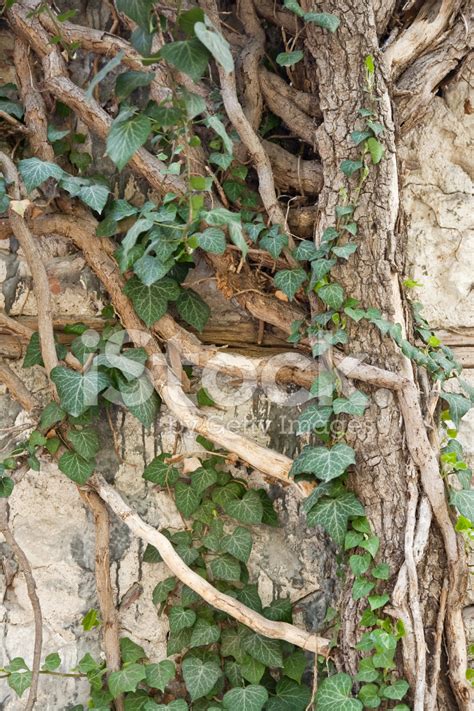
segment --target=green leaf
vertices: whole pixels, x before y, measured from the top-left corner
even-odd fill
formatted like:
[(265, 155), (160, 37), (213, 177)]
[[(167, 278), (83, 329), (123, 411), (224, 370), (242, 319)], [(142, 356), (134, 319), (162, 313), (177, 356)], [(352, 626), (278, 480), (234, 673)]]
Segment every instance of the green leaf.
[(357, 576), (363, 575), (369, 568), (371, 562), (371, 558), (370, 554), (366, 554), (362, 555), (351, 555), (349, 559), (349, 564), (353, 574)]
[(326, 427), (331, 418), (332, 412), (332, 407), (322, 406), (317, 403), (311, 403), (301, 414), (298, 419), (297, 435), (314, 430), (320, 430)]
[(125, 407), (143, 424), (145, 428), (149, 428), (155, 420), (161, 401), (147, 375), (144, 375), (130, 382), (119, 381), (119, 388)]
[(262, 602), (258, 592), (257, 585), (246, 585), (238, 592), (237, 596), (240, 601), (248, 607), (257, 612), (262, 614)]
[(337, 544), (342, 545), (344, 541), (348, 521), (350, 517), (363, 515), (364, 510), (362, 505), (352, 492), (346, 492), (340, 496), (333, 498), (326, 498), (318, 502), (314, 508), (307, 514), (307, 522), (309, 526), (319, 525), (323, 527), (334, 540)]
[(376, 138), (372, 137), (367, 140), (367, 145), (369, 152), (371, 156), (372, 162), (374, 165), (380, 162), (384, 154), (384, 147)]
[(378, 694), (379, 688), (376, 684), (365, 684), (359, 689), (358, 697), (363, 703), (365, 708), (377, 708), (381, 705), (381, 700)]
[(243, 688), (236, 688), (232, 689), (225, 694), (223, 698), (224, 709), (231, 711), (238, 709), (241, 711), (261, 711), (268, 698), (268, 691), (262, 686), (252, 684)]
[(150, 23), (150, 12), (153, 5), (153, 0), (117, 0), (116, 6), (118, 11), (122, 12), (139, 25), (143, 29), (148, 30)]
[(245, 493), (242, 499), (230, 499), (223, 504), (224, 511), (230, 516), (243, 523), (252, 525), (260, 523), (263, 515), (263, 506), (259, 495), (255, 490), (250, 490)]
[(164, 660), (155, 664), (150, 664), (145, 666), (146, 682), (151, 688), (158, 689), (163, 692), (164, 692), (166, 685), (175, 677), (176, 671), (175, 664), (169, 660)]
[(284, 0), (284, 4), (283, 2), (284, 7), (293, 12), (298, 16), (303, 18), (305, 14), (301, 7), (297, 1), (298, 0)]
[(166, 601), (170, 593), (175, 589), (177, 581), (176, 577), (169, 577), (157, 584), (154, 589), (152, 595), (152, 600), (154, 605), (160, 604)]
[(306, 446), (294, 462), (290, 472), (292, 476), (302, 473), (311, 473), (316, 475), (320, 479), (327, 481), (339, 477), (351, 464), (355, 464), (355, 453), (353, 449), (347, 445), (343, 444), (337, 444), (331, 448)]
[(336, 255), (336, 256), (340, 258), (347, 259), (357, 250), (357, 245), (353, 241), (341, 246), (337, 246), (332, 248), (332, 253)]
[(283, 678), (278, 683), (275, 690), (277, 694), (270, 699), (265, 708), (269, 711), (305, 711), (311, 698), (311, 690), (308, 686), (299, 684), (289, 679)]
[(134, 663), (146, 658), (146, 654), (143, 648), (128, 637), (124, 637), (119, 640), (122, 661), (125, 663)]
[(340, 24), (340, 21), (338, 17), (332, 14), (326, 13), (318, 13), (310, 12), (304, 14), (304, 20), (307, 22), (312, 22), (321, 27), (328, 30), (333, 33), (336, 31)]
[(358, 145), (368, 138), (370, 138), (372, 135), (371, 131), (354, 131), (350, 134), (353, 142), (357, 145)]
[(20, 672), (14, 671), (8, 676), (7, 680), (8, 686), (14, 690), (20, 698), (21, 698), (25, 690), (31, 686), (32, 672), (28, 671), (24, 672)]
[(352, 689), (352, 681), (351, 676), (341, 673), (325, 679), (321, 684), (316, 695), (316, 708), (320, 711), (362, 711), (363, 707), (362, 703), (357, 699), (353, 698), (351, 693)]
[(388, 564), (384, 563), (380, 563), (380, 564), (376, 566), (372, 569), (371, 574), (374, 578), (382, 580), (388, 580), (390, 576), (390, 568)]
[(151, 119), (143, 114), (135, 114), (133, 109), (127, 109), (122, 111), (112, 123), (106, 142), (107, 153), (120, 171), (122, 170), (134, 154), (146, 141), (151, 131)]
[(14, 116), (18, 119), (21, 119), (24, 113), (23, 106), (18, 102), (10, 100), (6, 98), (0, 98), (0, 110), (12, 116)]
[(204, 22), (196, 22), (194, 26), (194, 31), (196, 36), (212, 55), (218, 64), (222, 66), (226, 74), (230, 74), (234, 69), (234, 62), (228, 42), (224, 38), (209, 21), (206, 17)]
[(451, 504), (455, 506), (461, 515), (474, 522), (474, 489), (468, 489), (470, 490), (462, 489), (464, 490), (457, 491), (451, 490), (450, 500)]
[(94, 88), (112, 71), (118, 66), (120, 65), (125, 53), (124, 50), (121, 50), (104, 65), (94, 76), (90, 83), (85, 92), (87, 99), (92, 99), (93, 95)]
[(276, 58), (276, 62), (281, 66), (292, 66), (302, 60), (304, 56), (304, 52), (301, 50), (298, 50), (290, 52), (279, 53)]
[(374, 667), (372, 658), (368, 657), (360, 660), (358, 668), (358, 672), (355, 677), (356, 680), (362, 682), (372, 682), (378, 679), (379, 673)]
[(319, 256), (319, 251), (311, 240), (302, 240), (298, 245), (294, 253), (295, 258), (302, 261), (310, 261), (315, 259)]
[(356, 161), (347, 159), (342, 161), (340, 165), (340, 169), (345, 175), (349, 177), (362, 168), (364, 164), (359, 160)]
[(99, 393), (109, 385), (109, 379), (105, 374), (95, 370), (90, 370), (83, 374), (63, 366), (58, 366), (53, 368), (50, 375), (57, 388), (62, 408), (72, 416), (77, 417), (84, 413), (90, 407), (96, 405)]
[(217, 473), (214, 469), (201, 467), (192, 472), (191, 477), (191, 485), (194, 490), (200, 495), (209, 487), (216, 483), (218, 478)]
[(370, 536), (369, 538), (361, 542), (360, 546), (366, 550), (368, 550), (372, 557), (375, 557), (379, 547), (380, 542), (378, 536)]
[(366, 578), (364, 577), (356, 578), (352, 587), (352, 592), (351, 592), (353, 600), (357, 601), (368, 596), (370, 592), (375, 588), (375, 584)]
[(243, 639), (243, 647), (246, 652), (266, 666), (274, 668), (283, 668), (283, 661), (281, 649), (281, 643), (277, 640), (272, 640), (255, 633), (250, 633)]
[(36, 365), (44, 365), (43, 358), (42, 358), (40, 341), (39, 336), (39, 332), (34, 332), (31, 337), (26, 350), (23, 362), (23, 368), (27, 368)]
[(176, 468), (169, 464), (168, 464), (163, 461), (171, 455), (165, 454), (160, 454), (146, 467), (143, 473), (143, 478), (154, 483), (164, 487), (169, 487), (175, 484), (179, 477), (179, 472)]
[(341, 285), (337, 283), (331, 283), (321, 287), (318, 291), (317, 294), (328, 307), (332, 309), (337, 310), (341, 307), (344, 301), (344, 291)]
[(355, 416), (362, 416), (367, 408), (369, 399), (363, 392), (355, 390), (348, 398), (338, 398), (333, 401), (333, 406), (335, 414), (346, 413)]
[(241, 572), (240, 564), (236, 559), (229, 555), (220, 555), (209, 562), (209, 568), (214, 579), (232, 582), (240, 580)]
[(300, 287), (306, 280), (307, 276), (305, 270), (300, 268), (295, 269), (289, 269), (280, 271), (275, 274), (274, 281), (275, 286), (286, 294), (291, 301)]
[(198, 235), (198, 244), (204, 250), (213, 254), (224, 254), (226, 247), (226, 239), (225, 234), (221, 229), (211, 227), (208, 228)]
[(318, 398), (332, 398), (335, 387), (336, 381), (335, 374), (327, 370), (320, 372), (320, 373), (311, 386), (311, 393)]
[(94, 463), (84, 459), (75, 452), (71, 452), (67, 451), (61, 456), (58, 463), (59, 469), (77, 484), (85, 484), (92, 474), (94, 470)]
[(98, 184), (90, 184), (82, 187), (77, 194), (77, 197), (83, 201), (87, 205), (100, 214), (105, 206), (107, 202), (110, 191), (106, 186)]
[(61, 658), (57, 652), (53, 652), (46, 656), (45, 661), (42, 667), (43, 670), (52, 671), (56, 670), (61, 664)]
[(196, 614), (193, 610), (184, 608), (180, 606), (173, 606), (170, 611), (169, 616), (169, 624), (171, 632), (175, 633), (193, 626), (196, 620)]
[(97, 627), (101, 624), (100, 618), (97, 610), (92, 608), (86, 613), (82, 619), (81, 623), (83, 627), (84, 631), (89, 631)]
[(192, 486), (180, 481), (178, 481), (175, 486), (175, 500), (177, 508), (184, 517), (188, 518), (195, 512), (199, 505), (201, 498)]
[(186, 687), (193, 702), (194, 701), (206, 695), (211, 691), (222, 674), (221, 670), (217, 663), (212, 661), (203, 661), (195, 657), (186, 657), (182, 663), (182, 672)]
[(284, 247), (288, 246), (288, 237), (277, 229), (272, 228), (272, 229), (266, 232), (260, 240), (260, 246), (271, 254), (275, 259), (279, 257)]
[(14, 487), (14, 480), (7, 476), (0, 476), (0, 498), (8, 498), (13, 491)]
[(204, 619), (198, 619), (193, 627), (190, 645), (191, 648), (200, 646), (213, 644), (219, 640), (220, 636), (220, 628), (218, 625), (214, 625)]
[(285, 675), (299, 684), (306, 668), (308, 664), (308, 661), (305, 655), (302, 651), (296, 651), (287, 657), (284, 661), (284, 673)]
[(401, 700), (407, 693), (409, 688), (409, 684), (404, 680), (397, 680), (392, 684), (384, 688), (381, 695), (385, 698), (395, 700)]
[[(226, 150), (229, 154), (233, 154), (233, 144), (232, 140), (227, 133), (224, 125), (218, 116), (214, 115), (206, 117), (205, 123), (208, 127), (212, 129), (221, 139)], [(229, 194), (229, 198), (232, 200), (233, 198)]]
[(121, 101), (129, 96), (136, 88), (147, 86), (153, 81), (153, 72), (146, 72), (131, 70), (122, 73), (116, 78), (115, 91), (117, 99)]
[(461, 420), (469, 411), (473, 406), (470, 400), (462, 395), (455, 393), (448, 393), (441, 390), (440, 395), (441, 399), (448, 403), (449, 407), (450, 416), (455, 425), (458, 427)]
[(252, 535), (246, 528), (238, 527), (233, 530), (231, 534), (224, 537), (222, 543), (223, 550), (228, 553), (229, 553), (240, 561), (247, 563), (252, 549)]
[(148, 327), (157, 321), (166, 313), (168, 306), (168, 302), (162, 284), (165, 281), (175, 284), (172, 280), (166, 278), (149, 286), (141, 283), (135, 276), (126, 283), (124, 293), (129, 296), (138, 315)]
[(18, 164), (18, 168), (28, 193), (29, 193), (49, 178), (53, 178), (59, 180), (63, 177), (64, 172), (60, 167), (53, 163), (41, 160), (37, 158), (30, 158), (28, 159), (20, 160)]
[(96, 430), (88, 429), (84, 429), (82, 430), (71, 430), (66, 434), (67, 439), (72, 445), (75, 451), (87, 460), (93, 459), (99, 450), (100, 446), (98, 435)]
[(66, 413), (54, 400), (46, 406), (42, 412), (39, 424), (39, 428), (44, 431), (48, 431), (51, 427), (57, 423), (62, 421), (66, 417)]
[(180, 316), (189, 324), (201, 332), (204, 328), (210, 316), (210, 308), (202, 298), (196, 292), (189, 288), (185, 288), (181, 293), (176, 303), (176, 307)]
[(139, 683), (146, 678), (146, 673), (144, 665), (138, 664), (131, 664), (124, 667), (119, 671), (111, 673), (108, 681), (109, 689), (114, 699), (115, 698), (124, 692), (135, 691)]
[(200, 79), (204, 73), (208, 65), (209, 55), (206, 49), (198, 39), (194, 38), (188, 40), (169, 43), (165, 44), (159, 51), (159, 56), (196, 81)]

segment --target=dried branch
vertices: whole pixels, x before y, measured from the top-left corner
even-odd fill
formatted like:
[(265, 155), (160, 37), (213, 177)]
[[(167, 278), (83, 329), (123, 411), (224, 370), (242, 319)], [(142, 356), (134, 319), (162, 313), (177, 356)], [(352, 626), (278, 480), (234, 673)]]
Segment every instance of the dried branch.
[(11, 396), (20, 403), (23, 409), (29, 412), (35, 409), (38, 405), (38, 403), (34, 397), (25, 386), (22, 381), (9, 366), (4, 363), (0, 362), (0, 380), (6, 387), (9, 391)]
[(157, 548), (166, 565), (177, 578), (202, 597), (206, 602), (220, 611), (224, 612), (256, 632), (270, 638), (284, 640), (298, 647), (314, 653), (328, 655), (328, 640), (302, 630), (295, 626), (287, 623), (270, 621), (233, 598), (219, 591), (202, 577), (189, 568), (175, 551), (169, 540), (161, 533), (153, 527), (142, 520), (124, 501), (118, 492), (100, 476), (96, 474), (89, 481), (101, 498), (135, 535)]
[[(102, 622), (103, 643), (108, 673), (118, 671), (121, 666), (121, 657), (119, 639), (119, 621), (110, 574), (110, 528), (108, 511), (101, 497), (93, 491), (78, 486), (79, 494), (91, 511), (94, 518), (95, 528), (95, 570), (96, 586)], [(123, 695), (114, 700), (116, 711), (123, 711), (124, 707)]]
[[(259, 75), (262, 88), (268, 97), (279, 96), (288, 105), (281, 110), (290, 110), (291, 107), (295, 107), (308, 116), (320, 120), (322, 116), (318, 98), (315, 94), (301, 91), (288, 84), (284, 79), (275, 73), (270, 71), (264, 67), (260, 67)], [(272, 104), (278, 99), (272, 99)], [(313, 132), (315, 128), (311, 122)]]
[(0, 153), (0, 166), (4, 175), (6, 182), (10, 184), (9, 189), (11, 200), (8, 213), (13, 233), (21, 246), (33, 278), (34, 290), (37, 304), (39, 333), (42, 357), (48, 374), (58, 363), (54, 339), (50, 291), (47, 274), (39, 251), (22, 214), (24, 206), (21, 205), (20, 196), (20, 182), (17, 170), (10, 158), (3, 153)]
[(407, 67), (431, 45), (447, 27), (449, 22), (459, 10), (462, 0), (444, 0), (435, 6), (430, 0), (423, 5), (414, 21), (393, 43), (389, 45), (384, 53), (385, 59), (393, 80), (397, 79), (403, 71)]
[[(283, 94), (279, 93), (279, 89), (283, 90), (282, 85), (286, 85), (286, 81), (278, 82), (273, 78), (270, 82), (270, 72), (261, 72), (261, 87), (265, 102), (270, 111), (279, 117), (284, 123), (292, 134), (298, 137), (310, 146), (314, 148), (316, 139), (316, 125), (314, 120), (300, 109), (290, 98), (286, 98)], [(290, 93), (286, 88), (284, 93)]]
[(275, 182), (281, 190), (295, 189), (302, 194), (315, 195), (322, 189), (323, 181), (322, 168), (320, 162), (316, 160), (304, 160), (287, 151), (277, 144), (263, 139), (262, 143), (271, 163), (274, 175)]
[[(32, 607), (34, 620), (34, 645), (31, 683), (27, 701), (25, 707), (25, 711), (30, 711), (34, 708), (37, 697), (41, 658), (43, 636), (42, 625), (42, 614), (40, 602), (36, 590), (36, 585), (30, 564), (26, 555), (17, 542), (10, 528), (8, 521), (8, 512), (6, 499), (0, 499), (0, 532), (4, 537), (6, 542), (11, 549), (17, 560), (20, 570), (24, 575), (28, 595)], [(27, 404), (24, 404), (25, 409), (28, 409)]]
[(279, 8), (274, 0), (259, 0), (259, 1), (256, 7), (258, 14), (267, 20), (277, 25), (277, 27), (283, 29), (290, 34), (293, 35), (299, 34), (304, 31), (304, 27), (300, 19), (293, 13)]
[(257, 17), (253, 0), (240, 0), (238, 8), (238, 15), (247, 37), (245, 44), (240, 53), (237, 70), (238, 82), (244, 113), (253, 130), (257, 131), (260, 125), (263, 109), (263, 99), (260, 87), (259, 74), (259, 66), (265, 51), (265, 34)]

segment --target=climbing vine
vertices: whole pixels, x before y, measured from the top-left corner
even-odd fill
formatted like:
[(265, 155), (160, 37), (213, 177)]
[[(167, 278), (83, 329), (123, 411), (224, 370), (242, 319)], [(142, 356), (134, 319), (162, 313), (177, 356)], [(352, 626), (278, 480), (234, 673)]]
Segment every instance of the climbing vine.
[[(251, 250), (259, 250), (272, 266), (265, 274), (282, 304), (309, 297), (311, 316), (292, 323), (288, 343), (307, 347), (321, 366), (311, 386), (312, 399), (298, 417), (298, 432), (306, 442), (287, 473), (294, 483), (312, 489), (302, 503), (308, 526), (321, 526), (340, 552), (340, 575), (360, 609), (357, 671), (350, 677), (336, 662), (340, 621), (336, 612), (329, 609), (325, 622), (329, 648), (312, 648), (265, 636), (206, 600), (179, 576), (167, 577), (153, 589), (153, 603), (169, 620), (168, 659), (150, 664), (143, 648), (125, 636), (120, 641), (121, 667), (113, 670), (88, 652), (73, 670), (63, 670), (59, 653), (47, 655), (38, 673), (89, 679), (91, 708), (159, 709), (304, 711), (313, 705), (317, 711), (359, 711), (378, 707), (408, 711), (409, 683), (400, 673), (396, 658), (407, 630), (391, 609), (392, 571), (379, 552), (380, 542), (347, 480), (356, 463), (356, 452), (332, 426), (335, 418), (363, 417), (371, 397), (351, 385), (333, 357), (335, 349), (349, 345), (349, 326), (372, 327), (393, 341), (412, 365), (425, 369), (434, 385), (441, 429), (440, 462), (452, 512), (457, 511), (456, 530), (471, 542), (474, 536), (474, 494), (471, 474), (456, 436), (459, 422), (474, 404), (474, 391), (465, 380), (451, 350), (442, 344), (423, 317), (421, 304), (412, 301), (413, 335), (385, 317), (377, 305), (363, 306), (346, 292), (336, 278), (358, 249), (360, 197), (369, 176), (385, 160), (384, 125), (378, 106), (375, 57), (370, 54), (364, 60), (366, 105), (360, 107), (348, 140), (348, 157), (339, 164), (341, 184), (333, 222), (317, 240), (295, 239), (283, 214), (271, 204), (272, 188), (265, 187), (265, 168), (248, 127), (229, 112), (235, 66), (231, 48), (207, 7), (179, 11), (173, 23), (148, 1), (118, 2), (116, 8), (135, 24), (129, 40), (142, 66), (116, 73), (126, 55), (123, 48), (104, 63), (85, 89), (84, 98), (92, 102), (103, 83), (113, 81), (114, 116), (105, 134), (106, 153), (120, 173), (132, 166), (162, 192), (139, 201), (128, 200), (92, 169), (93, 159), (84, 147), (86, 136), (70, 128), (68, 102), (60, 100), (46, 133), (53, 155), (23, 157), (15, 163), (25, 195), (11, 193), (13, 181), (4, 161), (0, 198), (2, 212), (23, 217), (41, 189), (72, 205), (79, 220), (94, 214), (95, 239), (120, 272), (119, 293), (103, 311), (104, 327), (99, 335), (80, 322), (66, 328), (73, 339), (69, 347), (54, 342), (57, 363), (48, 371), (53, 398), (42, 411), (30, 436), (8, 453), (0, 466), (0, 497), (11, 496), (16, 472), (22, 463), (39, 472), (43, 455), (55, 457), (60, 470), (80, 487), (95, 486), (96, 457), (102, 445), (95, 425), (102, 412), (114, 403), (128, 410), (147, 428), (152, 425), (166, 396), (166, 386), (156, 388), (154, 367), (160, 367), (159, 349), (129, 332), (137, 321), (152, 331), (167, 314), (201, 333), (211, 313), (204, 299), (185, 282), (200, 249), (211, 259), (236, 250), (242, 265)], [(183, 564), (221, 592), (268, 621), (293, 625), (291, 600), (281, 597), (265, 608), (247, 570), (255, 525), (278, 526), (278, 518), (266, 490), (251, 488), (233, 467), (235, 460), (210, 436), (199, 434), (200, 458), (190, 471), (176, 453), (162, 453), (144, 469), (143, 480), (172, 496), (183, 522), (182, 530), (160, 529)], [(74, 10), (56, 15), (47, 3), (39, 3), (26, 17), (54, 30), (49, 43), (71, 57), (81, 44), (69, 36)], [(341, 19), (330, 13), (304, 11), (298, 2), (285, 0), (283, 5), (303, 22), (336, 34)], [(21, 698), (32, 683), (33, 673), (22, 658), (14, 658), (0, 674)], [(25, 111), (15, 86), (2, 87), (1, 110), (21, 122)], [(30, 336), (22, 367), (46, 366), (41, 331)], [(171, 68), (175, 79), (158, 100), (150, 97), (156, 77), (150, 65)], [(288, 69), (304, 59), (304, 52), (293, 44), (289, 51), (276, 51), (269, 61)], [(209, 68), (221, 76), (222, 94), (198, 90)], [(149, 543), (142, 558), (147, 566), (164, 561), (160, 550)], [(259, 192), (254, 189), (246, 158), (258, 165)], [(95, 610), (83, 622), (90, 630), (105, 623)], [(215, 404), (203, 388), (196, 393), (198, 406)], [(170, 38), (156, 52), (152, 41), (160, 32)], [(236, 154), (236, 132), (247, 147), (247, 155)], [(260, 131), (272, 130), (273, 115), (268, 115)], [(101, 278), (104, 265), (91, 264)], [(151, 166), (144, 148), (157, 160)]]

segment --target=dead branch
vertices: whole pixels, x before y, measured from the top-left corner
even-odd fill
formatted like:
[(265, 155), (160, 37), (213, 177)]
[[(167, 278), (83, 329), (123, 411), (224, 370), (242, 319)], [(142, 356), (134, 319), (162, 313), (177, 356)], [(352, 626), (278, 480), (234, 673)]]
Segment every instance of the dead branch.
[(242, 107), (249, 123), (254, 131), (258, 130), (261, 120), (263, 109), (263, 99), (260, 87), (259, 74), (259, 66), (265, 51), (265, 34), (257, 17), (253, 0), (240, 0), (238, 15), (248, 39), (240, 53), (237, 68), (238, 83), (242, 100)]
[(443, 630), (445, 622), (449, 584), (448, 579), (444, 578), (440, 596), (439, 607), (436, 629), (435, 646), (433, 653), (433, 665), (426, 705), (426, 711), (436, 711), (438, 707), (438, 685), (441, 662), (441, 652), (443, 637)]
[(305, 30), (300, 19), (293, 13), (279, 8), (274, 0), (259, 0), (256, 8), (259, 15), (283, 29), (292, 35), (299, 34)]
[(430, 1), (424, 4), (413, 23), (387, 48), (384, 54), (386, 62), (394, 81), (403, 71), (407, 67), (431, 45), (447, 27), (449, 22), (459, 10), (462, 0), (443, 0), (440, 4), (435, 5)]
[(8, 213), (13, 233), (21, 246), (33, 278), (35, 296), (37, 304), (39, 333), (42, 357), (48, 374), (58, 363), (54, 339), (50, 291), (47, 275), (40, 253), (23, 216), (25, 206), (20, 199), (20, 182), (17, 170), (10, 158), (3, 153), (0, 153), (0, 163), (6, 182), (10, 184), (9, 188), (11, 199)]
[(32, 607), (34, 619), (34, 645), (31, 682), (27, 702), (25, 706), (25, 711), (32, 711), (35, 705), (37, 697), (43, 637), (42, 636), (42, 614), (40, 602), (36, 590), (36, 584), (33, 576), (31, 567), (27, 557), (23, 550), (16, 541), (8, 523), (7, 506), (7, 501), (3, 498), (0, 502), (0, 533), (2, 533), (6, 542), (14, 554), (20, 569), (24, 576), (28, 594)]
[(280, 96), (282, 100), (290, 106), (294, 106), (308, 116), (320, 120), (322, 116), (317, 96), (312, 93), (307, 93), (299, 90), (290, 85), (281, 77), (275, 73), (270, 71), (264, 67), (260, 67), (259, 74), (260, 82), (265, 95)]
[(263, 139), (262, 143), (271, 163), (274, 175), (275, 182), (281, 190), (286, 191), (293, 188), (302, 194), (315, 195), (321, 190), (323, 183), (322, 168), (320, 162), (316, 160), (304, 160), (287, 151), (277, 144)]
[[(315, 147), (316, 135), (316, 125), (314, 120), (300, 109), (289, 97), (287, 98), (278, 91), (286, 82), (278, 82), (273, 78), (269, 80), (269, 73), (261, 72), (261, 87), (264, 99), (267, 106), (272, 112), (282, 120), (292, 134), (296, 136), (312, 147)], [(291, 93), (285, 88), (285, 94)]]
[[(79, 494), (91, 511), (94, 518), (95, 528), (95, 572), (96, 586), (102, 622), (103, 643), (108, 673), (118, 671), (121, 666), (121, 657), (119, 639), (119, 621), (110, 574), (110, 528), (108, 511), (101, 497), (92, 490), (78, 487)], [(116, 711), (124, 711), (124, 701), (122, 695), (114, 700)]]
[(90, 483), (101, 498), (135, 535), (157, 548), (166, 565), (178, 579), (200, 595), (205, 601), (213, 607), (224, 612), (256, 632), (270, 638), (284, 640), (298, 647), (314, 653), (328, 655), (328, 640), (316, 636), (288, 623), (270, 621), (233, 598), (219, 591), (202, 577), (189, 568), (175, 551), (169, 540), (157, 530), (145, 522), (124, 501), (118, 492), (104, 480), (101, 476), (96, 474), (91, 478)]
[(34, 397), (19, 378), (9, 366), (4, 363), (0, 362), (0, 380), (6, 387), (9, 391), (11, 396), (20, 403), (23, 409), (29, 412), (35, 409), (38, 405), (38, 403)]

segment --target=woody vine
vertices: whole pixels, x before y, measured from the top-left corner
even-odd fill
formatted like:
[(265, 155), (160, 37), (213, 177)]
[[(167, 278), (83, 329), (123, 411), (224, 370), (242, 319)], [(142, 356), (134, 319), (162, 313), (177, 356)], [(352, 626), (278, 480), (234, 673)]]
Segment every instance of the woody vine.
[[(27, 580), (36, 623), (33, 664), (16, 657), (0, 671), (7, 684), (34, 709), (42, 674), (88, 678), (91, 709), (267, 709), (275, 711), (383, 708), (422, 711), (449, 697), (452, 708), (467, 709), (473, 696), (461, 610), (466, 582), (465, 545), (473, 538), (474, 502), (470, 472), (456, 436), (459, 422), (472, 406), (474, 394), (449, 348), (443, 346), (408, 295), (411, 283), (392, 276), (383, 286), (391, 306), (354, 295), (347, 287), (346, 275), (362, 266), (370, 233), (371, 195), (383, 194), (393, 157), (393, 122), (383, 89), (387, 67), (402, 64), (395, 41), (381, 57), (371, 6), (360, 11), (368, 33), (357, 44), (359, 65), (354, 71), (361, 99), (343, 142), (345, 156), (324, 173), (332, 116), (323, 96), (325, 64), (351, 41), (349, 15), (342, 3), (299, 3), (288, 0), (266, 15), (249, 0), (241, 1), (236, 17), (252, 42), (249, 51), (218, 13), (228, 11), (211, 0), (189, 7), (117, 0), (112, 32), (74, 24), (75, 10), (60, 12), (43, 2), (7, 2), (3, 12), (18, 40), (14, 51), (19, 85), (4, 87), (0, 106), (21, 146), (20, 158), (1, 153), (3, 223), (19, 242), (31, 270), (38, 309), (38, 332), (30, 333), (6, 315), (3, 324), (28, 342), (23, 367), (43, 366), (49, 377), (51, 401), (42, 408), (10, 367), (1, 365), (0, 377), (38, 424), (25, 441), (17, 442), (1, 465), (0, 494), (6, 500), (25, 468), (39, 470), (43, 456), (53, 457), (94, 514), (103, 561), (96, 571), (100, 613), (91, 610), (83, 625), (101, 628), (105, 662), (86, 654), (75, 669), (65, 669), (57, 652), (41, 658), (41, 611), (29, 563), (13, 537), (4, 507), (0, 527)], [(314, 356), (311, 374), (286, 371), (281, 381), (305, 386), (314, 397), (298, 418), (298, 432), (311, 440), (293, 461), (215, 423), (199, 406), (213, 404), (205, 390), (198, 393), (196, 406), (185, 391), (186, 372), (167, 356), (172, 345), (183, 360), (230, 375), (263, 368), (265, 362), (203, 346), (198, 337), (210, 317), (209, 305), (184, 282), (197, 259), (206, 259), (233, 297), (254, 316), (287, 331), (289, 346)], [(293, 624), (290, 600), (281, 599), (264, 608), (246, 566), (253, 546), (252, 526), (278, 524), (270, 497), (231, 469), (236, 461), (296, 490), (310, 526), (321, 526), (341, 552), (342, 611), (329, 611), (320, 637)], [(146, 427), (151, 427), (163, 403), (184, 427), (194, 430), (200, 458), (190, 470), (176, 452), (159, 454), (142, 473), (145, 480), (173, 495), (184, 530), (157, 530), (142, 520), (96, 470), (95, 459), (101, 445), (93, 424), (109, 406), (109, 390)], [(367, 466), (358, 438), (331, 435), (332, 418), (369, 417), (375, 388), (389, 390), (403, 422), (406, 511), (402, 560), (391, 560), (382, 527), (360, 489)], [(146, 542), (145, 564), (165, 563), (172, 574), (153, 591), (153, 601), (169, 618), (168, 659), (151, 664), (141, 646), (121, 634), (110, 578), (108, 544), (109, 511)], [(68, 349), (55, 340), (47, 275), (35, 240), (54, 232), (79, 248), (109, 297), (102, 333), (93, 335), (81, 322), (69, 328), (75, 337)], [(439, 636), (427, 654), (418, 566), (427, 554), (432, 528), (441, 539), (447, 585), (439, 599)], [(80, 148), (85, 137), (74, 128), (74, 113), (102, 141), (119, 174), (132, 170), (155, 194), (133, 205), (95, 172), (93, 157)], [(320, 106), (310, 119), (308, 97), (285, 81), (319, 61)], [(100, 66), (85, 88), (74, 84), (67, 69), (78, 51), (101, 56)], [(312, 182), (311, 196), (321, 191), (317, 209), (291, 208), (305, 180)], [(284, 162), (296, 170), (279, 191), (277, 176)], [(272, 23), (285, 31), (266, 48), (266, 27)], [(113, 105), (102, 108), (103, 86), (113, 80)], [(351, 344), (361, 345), (367, 333), (368, 359), (355, 358)], [(288, 152), (271, 135), (286, 122)], [(406, 125), (413, 121), (413, 105), (400, 110)], [(296, 138), (307, 143), (301, 156), (293, 153)], [(326, 133), (317, 137), (315, 123), (322, 115)], [(54, 98), (53, 111), (43, 101), (44, 91)], [(312, 234), (302, 234), (309, 213)], [(297, 111), (288, 114), (289, 96)]]

